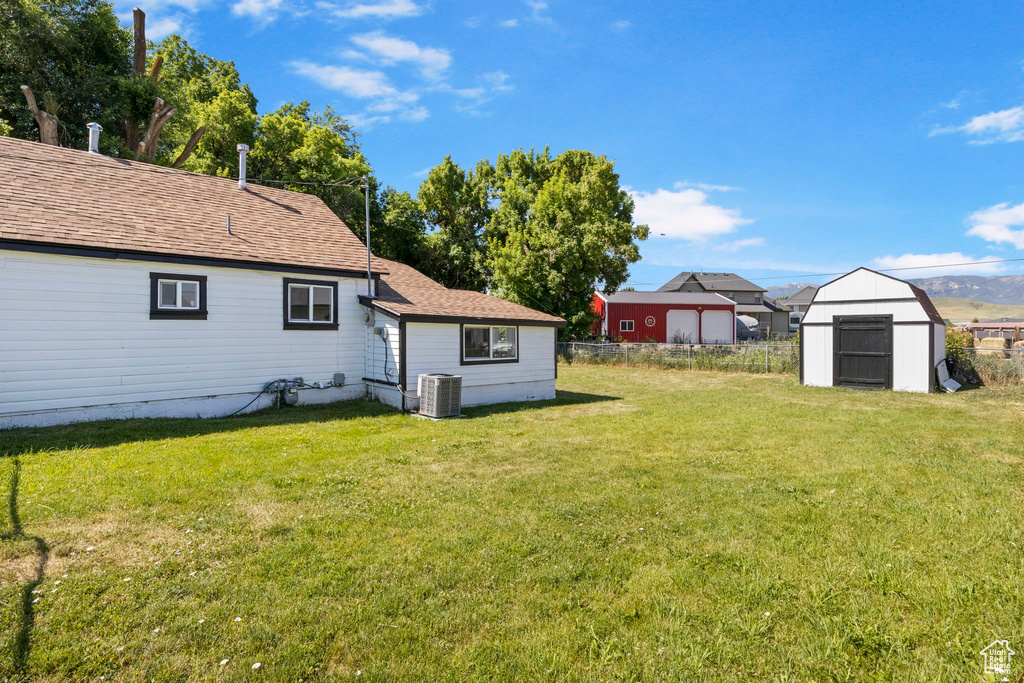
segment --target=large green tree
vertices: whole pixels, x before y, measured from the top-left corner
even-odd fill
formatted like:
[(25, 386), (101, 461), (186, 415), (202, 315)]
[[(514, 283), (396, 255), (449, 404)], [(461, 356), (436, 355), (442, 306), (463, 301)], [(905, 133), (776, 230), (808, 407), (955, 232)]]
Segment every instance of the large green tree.
[(569, 322), (562, 335), (588, 335), (594, 318), (590, 307), (594, 290), (614, 291), (628, 279), (628, 266), (640, 259), (638, 243), (650, 234), (646, 225), (633, 225), (633, 200), (621, 187), (612, 161), (587, 151), (569, 150), (552, 159), (547, 150), (540, 154), (519, 150), (497, 158), (494, 193), (499, 202), (486, 232), (487, 246), (486, 271), (491, 274), (490, 287), (495, 294), (512, 301), (561, 316)]
[(193, 151), (180, 167), (195, 172), (211, 175), (236, 176), (238, 171), (236, 144), (243, 143), (253, 145), (259, 119), (256, 98), (247, 84), (241, 83), (241, 77), (233, 62), (218, 60), (197, 51), (176, 33), (149, 47), (150, 59), (162, 58), (164, 62), (161, 72), (160, 94), (176, 111), (164, 128), (159, 139), (158, 163), (170, 164), (177, 160), (196, 131), (203, 130)]
[(489, 189), (489, 178), (494, 171), (486, 161), (479, 162), (476, 171), (466, 172), (447, 155), (442, 163), (430, 170), (419, 190), (418, 199), (424, 217), (431, 232), (426, 238), (421, 269), (429, 276), (448, 287), (481, 291), (487, 288), (487, 280), (484, 232), (492, 212)]

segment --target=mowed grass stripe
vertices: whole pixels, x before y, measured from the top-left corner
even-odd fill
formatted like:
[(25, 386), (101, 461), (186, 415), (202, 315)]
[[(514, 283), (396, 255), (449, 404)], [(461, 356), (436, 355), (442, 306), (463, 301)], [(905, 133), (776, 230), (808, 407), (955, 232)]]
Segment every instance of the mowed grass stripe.
[[(0, 655), (0, 676), (31, 679), (282, 680), (523, 680), (729, 680), (967, 680), (979, 675), (979, 650), (997, 637), (1024, 644), (1022, 493), (1024, 394), (1020, 389), (978, 390), (956, 395), (911, 395), (800, 387), (789, 377), (562, 366), (557, 401), (466, 409), (469, 419), (429, 423), (365, 401), (287, 410), (220, 420), (151, 420), (0, 432), (0, 481), (7, 491), (16, 466), (18, 535), (6, 509), (0, 531), (0, 638), (22, 657)], [(34, 536), (49, 548), (27, 621), (21, 608), (40, 556)]]

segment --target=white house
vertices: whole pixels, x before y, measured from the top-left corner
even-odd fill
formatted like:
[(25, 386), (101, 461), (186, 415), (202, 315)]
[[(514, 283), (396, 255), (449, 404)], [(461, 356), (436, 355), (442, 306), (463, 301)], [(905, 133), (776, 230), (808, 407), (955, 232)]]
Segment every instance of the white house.
[(416, 375), (429, 371), (464, 375), (464, 405), (554, 397), (556, 330), (563, 320), (479, 293), (448, 290), (410, 268), (372, 257), (349, 229), (315, 196), (244, 183), (0, 136), (0, 427), (131, 417), (214, 416), (267, 407), (284, 393), (302, 404), (372, 396), (397, 406), (416, 407)]
[(894, 389), (900, 391), (931, 392), (935, 383), (935, 365), (945, 357), (945, 324), (924, 290), (903, 281), (863, 267), (818, 288), (800, 323), (800, 374), (802, 384), (817, 386), (840, 386), (869, 389)]

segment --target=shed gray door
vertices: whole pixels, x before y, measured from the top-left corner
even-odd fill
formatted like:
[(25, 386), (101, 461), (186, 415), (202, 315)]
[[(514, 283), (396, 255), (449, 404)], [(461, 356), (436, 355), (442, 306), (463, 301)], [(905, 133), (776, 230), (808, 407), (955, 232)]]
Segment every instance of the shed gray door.
[(837, 316), (833, 318), (834, 340), (834, 354), (833, 385), (838, 386), (866, 389), (892, 389), (893, 320), (891, 315), (875, 316)]

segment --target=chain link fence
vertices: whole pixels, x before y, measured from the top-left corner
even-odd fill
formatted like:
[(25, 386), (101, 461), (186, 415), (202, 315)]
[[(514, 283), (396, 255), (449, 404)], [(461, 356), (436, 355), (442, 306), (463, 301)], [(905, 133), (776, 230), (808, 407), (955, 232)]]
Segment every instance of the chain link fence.
[(603, 344), (567, 342), (559, 344), (561, 360), (570, 364), (621, 365), (628, 367), (653, 367), (694, 370), (712, 370), (728, 372), (773, 373), (799, 374), (799, 346), (795, 344), (772, 343), (766, 344), (740, 344), (718, 345), (635, 343)]
[[(581, 364), (752, 373), (799, 374), (799, 344), (786, 343), (714, 345), (637, 343), (607, 344), (566, 342), (559, 344), (560, 360), (569, 364)], [(1024, 385), (1024, 348), (1001, 349), (958, 348), (947, 351), (956, 366), (971, 383), (989, 386), (1011, 386)]]

